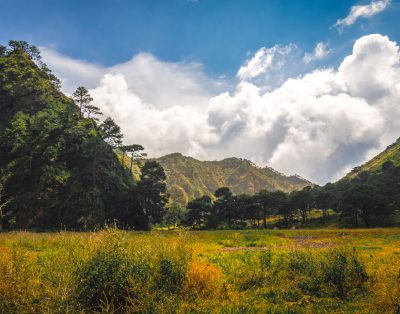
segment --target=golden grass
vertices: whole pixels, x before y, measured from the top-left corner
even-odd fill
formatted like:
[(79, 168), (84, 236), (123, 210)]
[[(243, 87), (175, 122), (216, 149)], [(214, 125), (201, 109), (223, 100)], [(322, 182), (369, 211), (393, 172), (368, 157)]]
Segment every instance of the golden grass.
[[(127, 232), (110, 229), (97, 232), (79, 233), (67, 232), (51, 233), (12, 232), (0, 234), (0, 308), (2, 313), (86, 313), (99, 312), (142, 313), (334, 313), (396, 313), (400, 308), (400, 228), (386, 229), (278, 230), (212, 231), (185, 232), (179, 231)], [(343, 285), (334, 278), (343, 278)], [(368, 279), (363, 278), (365, 270)]]

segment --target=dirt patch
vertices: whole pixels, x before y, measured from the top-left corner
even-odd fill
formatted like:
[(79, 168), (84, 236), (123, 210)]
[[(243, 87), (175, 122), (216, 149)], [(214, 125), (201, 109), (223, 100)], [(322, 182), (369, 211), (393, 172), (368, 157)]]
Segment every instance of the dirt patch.
[(285, 245), (277, 245), (269, 247), (229, 247), (223, 248), (218, 251), (223, 252), (247, 251), (264, 251), (272, 249), (280, 249), (278, 248), (286, 249), (290, 248), (299, 249), (305, 248), (310, 249), (317, 248), (315, 249), (322, 248), (327, 248), (332, 247), (336, 245), (333, 241), (325, 240), (321, 242), (316, 241), (316, 239), (322, 239), (317, 237), (292, 237), (289, 239), (293, 240), (293, 243)]
[(308, 238), (304, 238), (298, 237), (300, 238), (294, 238), (294, 246), (297, 248), (326, 248), (335, 246), (335, 243), (331, 241), (316, 242), (315, 240)]
[(265, 251), (270, 249), (271, 248), (263, 247), (228, 247), (220, 249), (220, 252), (225, 252), (242, 251)]

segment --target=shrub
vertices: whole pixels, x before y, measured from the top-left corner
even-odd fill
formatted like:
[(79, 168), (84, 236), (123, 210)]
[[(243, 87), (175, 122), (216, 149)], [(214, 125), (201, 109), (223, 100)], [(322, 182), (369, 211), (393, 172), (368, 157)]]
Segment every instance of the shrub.
[(78, 301), (83, 305), (91, 307), (97, 307), (104, 303), (122, 303), (128, 291), (129, 283), (129, 269), (126, 256), (120, 246), (116, 245), (110, 248), (103, 248), (99, 250), (92, 256), (88, 260), (84, 262), (75, 270), (74, 275), (76, 279), (77, 295)]
[(269, 268), (271, 267), (272, 257), (272, 252), (270, 250), (266, 250), (266, 251), (261, 252), (259, 256), (259, 260), (260, 262), (261, 268)]
[(349, 294), (350, 292), (362, 289), (368, 279), (368, 276), (364, 265), (357, 256), (354, 251), (352, 252), (341, 250), (332, 250), (328, 255), (328, 262), (323, 266), (324, 277), (328, 285), (330, 285), (333, 289), (333, 294), (341, 299), (345, 299)]
[(157, 287), (162, 290), (170, 292), (175, 292), (180, 289), (186, 274), (187, 268), (186, 263), (182, 263), (171, 258), (164, 256), (159, 260), (159, 264), (158, 275), (156, 281)]

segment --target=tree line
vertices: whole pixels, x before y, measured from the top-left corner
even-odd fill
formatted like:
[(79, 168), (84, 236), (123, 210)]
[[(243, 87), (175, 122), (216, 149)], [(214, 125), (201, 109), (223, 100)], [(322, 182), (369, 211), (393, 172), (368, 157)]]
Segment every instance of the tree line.
[[(312, 210), (320, 212), (321, 221), (327, 220), (329, 212), (334, 212), (339, 218), (340, 225), (350, 227), (365, 227), (384, 226), (393, 224), (393, 217), (400, 209), (400, 167), (395, 167), (392, 162), (388, 161), (383, 164), (381, 171), (374, 173), (363, 172), (353, 179), (343, 179), (336, 183), (329, 183), (322, 187), (318, 186), (308, 186), (301, 190), (288, 193), (277, 191), (260, 190), (256, 195), (234, 195), (228, 187), (222, 187), (216, 190), (213, 196), (206, 195), (195, 199), (188, 203), (185, 210), (179, 210), (175, 204), (165, 218), (166, 223), (178, 224), (195, 229), (236, 228), (265, 228), (273, 226), (289, 227), (298, 224), (304, 225), (308, 222)], [(273, 217), (274, 225), (270, 222)]]
[[(160, 222), (165, 212), (167, 198), (164, 169), (155, 161), (136, 162), (144, 159), (143, 147), (139, 144), (123, 145), (123, 135), (119, 126), (109, 117), (100, 122), (101, 110), (92, 103), (93, 99), (85, 87), (79, 86), (70, 98), (66, 96), (60, 91), (60, 82), (41, 60), (40, 53), (36, 47), (22, 41), (10, 41), (8, 46), (0, 46), (0, 229), (30, 228), (45, 230), (52, 229), (91, 229), (102, 226), (106, 222), (111, 221), (124, 228), (147, 229), (153, 224)], [(132, 172), (135, 164), (140, 168), (138, 180), (133, 179)], [(123, 161), (130, 156), (130, 166), (126, 166)]]

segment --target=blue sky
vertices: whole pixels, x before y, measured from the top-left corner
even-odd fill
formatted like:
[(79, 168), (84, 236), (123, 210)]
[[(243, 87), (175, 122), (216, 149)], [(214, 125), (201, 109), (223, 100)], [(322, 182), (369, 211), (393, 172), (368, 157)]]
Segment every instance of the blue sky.
[(298, 174), (320, 184), (336, 180), (354, 167), (369, 159), (400, 137), (400, 25), (400, 0), (309, 0), (251, 1), (227, 0), (123, 1), (1, 0), (0, 42), (6, 44), (9, 39), (25, 40), (40, 47), (44, 61), (61, 80), (63, 91), (70, 95), (80, 84), (86, 86), (105, 116), (111, 116), (122, 128), (125, 144), (141, 143), (152, 157), (177, 152), (205, 160), (211, 160), (234, 156), (248, 159), (259, 165), (268, 165), (287, 174)]
[(382, 33), (397, 41), (399, 40), (400, 18), (399, 2), (391, 2), (391, 9), (383, 12), (367, 20), (360, 19), (351, 28), (347, 28), (341, 33), (331, 26), (340, 18), (346, 16), (351, 5), (368, 3), (368, 1), (281, 0), (277, 1), (254, 0), (250, 1), (238, 0), (165, 0), (121, 1), (99, 0), (93, 1), (71, 0), (0, 0), (3, 13), (0, 22), (0, 41), (4, 43), (11, 39), (23, 39), (40, 46), (53, 46), (60, 52), (71, 57), (86, 60), (107, 66), (126, 61), (139, 52), (148, 52), (166, 61), (194, 60), (203, 63), (206, 73), (233, 75), (249, 54), (263, 46), (270, 47), (279, 44), (295, 43), (304, 50), (312, 50), (314, 45), (322, 40), (332, 46), (344, 49), (325, 62), (335, 63), (341, 54), (348, 53), (354, 39), (368, 33)]

